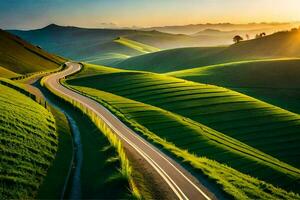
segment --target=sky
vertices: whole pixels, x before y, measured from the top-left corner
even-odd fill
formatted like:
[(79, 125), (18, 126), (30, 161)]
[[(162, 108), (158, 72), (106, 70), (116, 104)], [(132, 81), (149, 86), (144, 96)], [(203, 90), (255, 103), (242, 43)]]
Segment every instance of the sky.
[(55, 23), (61, 25), (68, 25), (84, 27), (145, 27), (171, 25), (178, 25), (204, 23), (223, 23), (227, 22), (232, 23), (269, 22), (277, 22), (300, 21), (300, 0), (0, 0), (0, 28), (5, 29), (31, 29), (43, 27), (51, 23)]

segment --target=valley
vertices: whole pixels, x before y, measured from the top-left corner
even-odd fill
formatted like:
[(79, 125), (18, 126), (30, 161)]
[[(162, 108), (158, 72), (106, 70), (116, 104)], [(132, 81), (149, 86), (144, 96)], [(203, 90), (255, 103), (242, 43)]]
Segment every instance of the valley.
[[(179, 25), (181, 14), (190, 3), (157, 3), (170, 12), (164, 5), (174, 5), (172, 19), (177, 19), (175, 25), (158, 24), (166, 19), (160, 9), (153, 9), (150, 20), (158, 22), (139, 27), (152, 5), (141, 2), (115, 5), (119, 12), (111, 12), (111, 2), (85, 3), (74, 1), (74, 5), (58, 2), (68, 8), (77, 5), (81, 5), (67, 11), (75, 23), (67, 23), (68, 16), (64, 13), (51, 14), (62, 10), (49, 2), (39, 2), (42, 15), (31, 9), (39, 18), (30, 21), (30, 26), (20, 23), (0, 29), (0, 161), (0, 199), (164, 199), (195, 200), (236, 199), (291, 200), (300, 199), (300, 29), (298, 21), (245, 23), (241, 20), (244, 15), (240, 11), (240, 21), (231, 19), (232, 23), (219, 22), (195, 23)], [(98, 14), (108, 20), (116, 14), (120, 24), (99, 21)], [(141, 9), (138, 17), (125, 11), (136, 13), (142, 3), (145, 7)], [(203, 13), (189, 13), (189, 18), (207, 13), (199, 7)], [(128, 18), (138, 26), (125, 25)], [(24, 3), (22, 9), (16, 8), (21, 14), (27, 8)], [(89, 23), (97, 19), (97, 25)], [(207, 7), (208, 11), (212, 11), (213, 7)], [(6, 18), (6, 24), (11, 18)]]

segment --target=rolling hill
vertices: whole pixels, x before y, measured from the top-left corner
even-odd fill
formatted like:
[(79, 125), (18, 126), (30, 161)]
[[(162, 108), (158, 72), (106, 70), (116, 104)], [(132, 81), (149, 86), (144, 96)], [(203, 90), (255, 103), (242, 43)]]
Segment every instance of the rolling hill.
[(189, 47), (187, 48), (181, 48), (165, 50), (161, 51), (133, 57), (127, 59), (113, 66), (122, 69), (139, 70), (157, 72), (165, 72), (191, 68), (197, 66), (206, 65), (204, 64), (216, 62), (213, 56), (218, 53), (224, 51), (227, 47)]
[(300, 107), (299, 103), (300, 97), (300, 81), (299, 77), (300, 73), (300, 59), (276, 59), (274, 60), (267, 60), (247, 62), (241, 62), (222, 64), (196, 68), (168, 73), (166, 74), (173, 76), (197, 82), (219, 85), (220, 86), (233, 89), (276, 105), (300, 114)]
[[(99, 62), (103, 60), (106, 63), (110, 64), (109, 59), (112, 59), (111, 63), (133, 56), (139, 55), (146, 52), (144, 51), (137, 51), (136, 46), (148, 46), (147, 48), (151, 47), (151, 52), (158, 50), (157, 48), (162, 49), (185, 47), (208, 46), (214, 46), (222, 44), (228, 44), (232, 37), (227, 35), (225, 40), (221, 37), (209, 34), (201, 35), (195, 35), (173, 34), (165, 33), (153, 30), (149, 31), (125, 29), (97, 29), (62, 26), (52, 24), (40, 29), (24, 31), (16, 30), (10, 30), (8, 31), (36, 45), (38, 45), (50, 52), (69, 58), (77, 60), (90, 60)], [(130, 44), (136, 44), (134, 45), (129, 45), (123, 40), (130, 40)], [(121, 38), (120, 42), (116, 41), (117, 38)]]
[(45, 70), (58, 68), (65, 60), (57, 56), (48, 53), (39, 48), (28, 43), (18, 37), (4, 31), (0, 30), (0, 70), (1, 76), (5, 77), (10, 78), (19, 74), (31, 73)]
[(0, 137), (1, 143), (0, 147), (1, 151), (0, 157), (1, 161), (0, 169), (0, 178), (1, 186), (0, 193), (1, 199), (31, 199), (35, 197), (44, 177), (46, 176), (47, 170), (51, 163), (54, 159), (58, 144), (58, 135), (56, 131), (56, 125), (53, 115), (48, 110), (20, 92), (4, 85), (0, 84), (0, 107), (1, 111), (0, 118)]
[(228, 32), (229, 31), (234, 31), (238, 30), (243, 31), (260, 30), (262, 32), (271, 32), (290, 29), (296, 26), (299, 26), (299, 22), (294, 22), (296, 23), (257, 23), (239, 24), (225, 23), (221, 23), (193, 24), (185, 25), (169, 26), (165, 26), (155, 27), (145, 28), (141, 30), (155, 30), (168, 33), (177, 34), (194, 34), (201, 31), (209, 29), (215, 29)]
[(112, 40), (112, 41), (101, 44), (96, 44), (92, 46), (85, 48), (82, 50), (78, 52), (78, 59), (87, 62), (96, 64), (100, 64), (111, 65), (119, 62), (129, 57), (143, 54), (152, 52), (159, 51), (159, 49), (155, 47), (148, 45), (143, 44), (126, 38), (124, 37), (118, 37)]
[[(199, 156), (203, 156), (227, 165), (242, 172), (287, 189), (297, 191), (292, 185), (297, 183), (296, 179), (287, 178), (279, 168), (287, 163), (295, 167), (299, 167), (300, 163), (294, 159), (298, 156), (299, 144), (298, 132), (300, 120), (299, 115), (287, 111), (239, 93), (223, 88), (211, 85), (201, 84), (157, 74), (120, 70), (98, 67), (98, 73), (95, 65), (87, 68), (66, 82), (74, 88), (98, 100), (109, 108), (119, 113), (119, 117), (125, 117), (127, 123), (141, 125), (140, 131), (150, 131), (153, 138), (160, 137), (182, 149)], [(271, 167), (275, 162), (277, 167)]]
[[(280, 32), (257, 39), (244, 41), (227, 47), (205, 48), (184, 48), (167, 50), (133, 57), (125, 60), (116, 65), (116, 67), (127, 69), (142, 70), (156, 72), (168, 72), (196, 67), (235, 61), (259, 59), (291, 57), (300, 57), (300, 30), (295, 30), (292, 31)], [(211, 50), (215, 50), (215, 52)]]

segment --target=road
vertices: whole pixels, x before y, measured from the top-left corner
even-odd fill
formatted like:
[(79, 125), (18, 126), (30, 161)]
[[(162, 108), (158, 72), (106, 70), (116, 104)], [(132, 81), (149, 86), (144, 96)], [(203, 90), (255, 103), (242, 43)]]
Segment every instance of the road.
[(132, 152), (139, 154), (161, 177), (179, 199), (204, 199), (206, 200), (215, 199), (215, 196), (202, 185), (198, 182), (195, 179), (192, 175), (170, 158), (129, 128), (117, 118), (108, 110), (100, 104), (94, 100), (84, 96), (61, 85), (59, 81), (67, 76), (77, 72), (81, 69), (81, 65), (77, 63), (68, 62), (66, 70), (49, 75), (45, 80), (45, 85), (58, 93), (62, 96), (66, 96), (74, 100), (79, 102), (91, 110), (107, 124), (120, 139), (123, 144), (132, 148)]

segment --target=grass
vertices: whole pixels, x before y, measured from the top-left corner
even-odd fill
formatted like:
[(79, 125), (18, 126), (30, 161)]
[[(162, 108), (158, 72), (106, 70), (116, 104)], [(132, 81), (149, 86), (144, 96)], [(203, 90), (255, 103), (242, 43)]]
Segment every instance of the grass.
[(58, 136), (58, 148), (56, 153), (55, 158), (48, 170), (47, 175), (44, 179), (39, 189), (37, 197), (39, 199), (60, 199), (64, 193), (65, 187), (67, 183), (69, 174), (71, 169), (71, 165), (73, 161), (73, 146), (71, 129), (68, 120), (64, 114), (60, 111), (52, 107), (51, 106), (51, 111), (55, 119), (56, 124), (56, 128)]
[[(112, 180), (126, 180), (126, 182), (122, 181), (122, 185), (119, 184), (116, 186), (120, 187), (126, 183), (129, 185), (132, 196), (131, 198), (136, 198), (140, 200), (141, 196), (140, 192), (135, 183), (132, 176), (132, 169), (120, 141), (108, 125), (91, 110), (87, 108), (80, 103), (66, 96), (62, 96), (54, 91), (53, 90), (52, 92), (50, 87), (49, 89), (45, 83), (46, 78), (47, 77), (43, 78), (41, 83), (54, 94), (65, 100), (67, 102), (71, 103), (72, 105), (80, 110), (93, 122), (97, 129), (99, 129), (103, 134), (108, 140), (110, 144), (115, 150), (119, 159), (120, 165), (120, 171), (119, 171), (121, 174), (109, 178), (110, 181), (107, 184), (111, 183)], [(108, 158), (107, 158), (107, 160), (112, 160)], [(112, 156), (115, 157), (115, 155)], [(89, 145), (84, 145), (87, 146)], [(88, 171), (90, 170), (89, 168)]]
[[(88, 71), (82, 71), (82, 76), (87, 76), (67, 81), (71, 84), (90, 87), (108, 92), (134, 100), (155, 106), (178, 114), (193, 120), (230, 136), (286, 162), (287, 162), (299, 168), (300, 164), (297, 158), (299, 150), (299, 137), (298, 130), (300, 123), (300, 117), (298, 115), (228, 89), (211, 85), (201, 84), (157, 74), (123, 71), (117, 72), (114, 70), (109, 74), (106, 67), (106, 73), (101, 75), (101, 69), (97, 75), (88, 77)], [(276, 133), (276, 137), (271, 136)], [(272, 143), (277, 145), (268, 145)]]
[[(115, 148), (111, 145), (105, 136), (95, 125), (88, 116), (83, 114), (82, 111), (76, 109), (70, 104), (55, 96), (44, 88), (40, 88), (43, 92), (43, 93), (51, 103), (58, 106), (66, 112), (73, 118), (71, 123), (75, 123), (77, 128), (80, 133), (81, 142), (82, 146), (83, 160), (80, 177), (81, 181), (81, 199), (127, 199), (132, 198), (129, 188), (128, 180), (124, 178), (120, 171), (120, 160)], [(69, 184), (66, 191), (64, 198), (69, 198), (70, 190), (72, 184)], [(68, 183), (72, 183), (72, 174), (71, 179)]]
[(160, 51), (160, 49), (155, 47), (138, 42), (134, 41), (124, 37), (120, 37), (114, 40), (114, 42), (116, 42), (128, 47), (136, 50), (141, 52), (142, 53), (149, 53), (153, 52)]
[[(170, 34), (157, 31), (149, 31), (126, 29), (95, 29), (60, 26), (53, 24), (44, 28), (36, 30), (23, 31), (11, 30), (10, 32), (21, 37), (26, 40), (34, 44), (39, 45), (48, 51), (75, 60), (94, 60), (93, 63), (102, 64), (116, 63), (122, 60), (126, 55), (133, 56), (142, 54), (141, 52), (124, 45), (113, 41), (117, 38), (120, 37), (129, 41), (124, 44), (130, 44), (129, 46), (149, 51), (157, 48), (162, 49), (205, 45), (214, 46), (221, 42), (215, 36), (214, 38), (201, 36), (194, 36), (178, 34)], [(111, 61), (108, 57), (114, 54)]]
[(223, 87), (230, 88), (266, 101), (276, 105), (290, 110), (295, 112), (300, 113), (300, 107), (297, 100), (300, 96), (299, 89), (300, 82), (298, 76), (300, 72), (299, 63), (300, 65), (300, 59), (274, 59), (272, 60), (267, 60), (243, 62), (238, 62), (215, 65), (190, 69), (186, 70), (172, 72), (166, 74), (168, 75), (197, 82), (219, 85)]
[(157, 51), (159, 51), (159, 49), (133, 40), (128, 39), (124, 37), (119, 37), (117, 38), (112, 40), (108, 42), (102, 44), (98, 44), (92, 45), (88, 47), (85, 47), (84, 51), (82, 51), (80, 56), (80, 60), (90, 63), (109, 65), (113, 65), (122, 61), (130, 57), (147, 53)]
[(161, 73), (187, 69), (198, 67), (232, 62), (276, 58), (284, 58), (288, 57), (291, 58), (300, 57), (300, 30), (295, 31), (279, 32), (262, 38), (244, 41), (227, 47), (221, 47), (207, 48), (203, 47), (170, 49), (163, 51), (132, 57), (114, 65), (119, 68), (134, 70), (141, 70)]
[[(144, 103), (139, 105), (129, 103), (124, 100), (115, 101), (111, 97), (109, 103), (111, 104), (123, 113), (127, 113), (130, 119), (135, 120), (162, 138), (166, 138), (180, 148), (185, 149), (200, 156), (205, 156), (209, 158), (228, 165), (243, 172), (275, 184), (284, 185), (282, 175), (275, 176), (273, 171), (260, 166), (255, 167), (258, 161), (246, 161), (237, 149), (241, 150), (245, 148), (253, 152), (259, 151), (262, 157), (270, 157), (266, 154), (273, 156), (271, 160), (281, 160), (279, 165), (288, 163), (292, 166), (298, 167), (299, 137), (297, 133), (299, 126), (299, 115), (287, 111), (242, 94), (220, 87), (192, 82), (157, 74), (120, 70), (119, 72), (114, 69), (109, 74), (109, 68), (100, 68), (96, 76), (89, 76), (89, 66), (79, 74), (67, 81), (68, 85), (89, 87), (115, 94), (133, 100)], [(151, 105), (166, 111), (164, 112), (154, 112), (148, 107)], [(209, 134), (198, 127), (204, 127), (211, 127)], [(170, 113), (177, 114), (179, 118), (170, 118)], [(225, 143), (227, 137), (233, 142)], [(292, 187), (287, 179), (287, 188)], [(101, 94), (103, 99), (108, 95)], [(90, 90), (86, 89), (86, 93), (90, 94)], [(261, 152), (266, 153), (262, 156)]]
[(11, 80), (14, 80), (18, 82), (19, 83), (27, 84), (31, 84), (32, 79), (33, 80), (36, 80), (42, 77), (55, 72), (61, 71), (64, 67), (63, 65), (55, 69), (47, 70), (38, 72), (28, 73), (24, 75), (22, 75), (16, 76), (11, 78)]
[(6, 199), (34, 198), (43, 179), (45, 177), (50, 164), (54, 159), (58, 144), (58, 140), (56, 130), (55, 121), (52, 114), (46, 109), (28, 97), (15, 90), (0, 84), (0, 101), (1, 113), (0, 118), (1, 122), (0, 126), (1, 138), (1, 164), (0, 166), (1, 198)]
[[(262, 153), (225, 136), (221, 140), (211, 135), (222, 135), (206, 127), (199, 124), (192, 124), (184, 118), (161, 109), (98, 90), (82, 87), (75, 87), (71, 86), (86, 95), (98, 101), (109, 109), (123, 121), (131, 126), (135, 131), (140, 133), (157, 143), (163, 146), (163, 148), (170, 151), (181, 159), (191, 165), (205, 175), (211, 180), (216, 181), (221, 188), (228, 194), (237, 199), (254, 198), (260, 198), (264, 199), (280, 197), (288, 199), (299, 198), (299, 196), (292, 193), (288, 193), (271, 185), (247, 175), (218, 162), (212, 160), (213, 159), (219, 159), (224, 156), (229, 160), (230, 157), (236, 159), (240, 158), (240, 163), (246, 164), (241, 169), (250, 164), (257, 167), (268, 168), (261, 160), (245, 154), (241, 151), (254, 152), (263, 155)], [(197, 155), (187, 150), (187, 146), (191, 146), (187, 140), (192, 137), (196, 143), (204, 148), (202, 153)], [(215, 156), (208, 156), (212, 159), (208, 159), (201, 156), (205, 155), (205, 147), (217, 154), (217, 151), (227, 152), (218, 158)], [(167, 123), (176, 126), (176, 131), (161, 127)], [(232, 150), (235, 145), (240, 145), (240, 152)], [(273, 173), (279, 175), (278, 171), (269, 168)], [(264, 191), (261, 187), (265, 187), (270, 189)], [(282, 182), (285, 175), (280, 176)], [(270, 158), (270, 156), (265, 155), (264, 158)], [(220, 144), (223, 140), (227, 141)], [(148, 116), (153, 120), (149, 120)], [(184, 132), (184, 136), (180, 133)]]
[(223, 51), (227, 47), (188, 47), (184, 48), (169, 49), (151, 53), (132, 57), (124, 60), (119, 63), (112, 65), (115, 67), (123, 69), (148, 71), (155, 72), (168, 72), (178, 70), (191, 68), (196, 66), (200, 66), (215, 61), (212, 55)]
[(7, 78), (11, 78), (16, 77), (21, 75), (19, 74), (18, 74), (5, 68), (0, 66), (0, 77)]
[(18, 37), (4, 31), (0, 30), (0, 66), (8, 70), (19, 74), (23, 74), (41, 71), (58, 68), (65, 60), (57, 56), (50, 54), (39, 48), (26, 42)]

